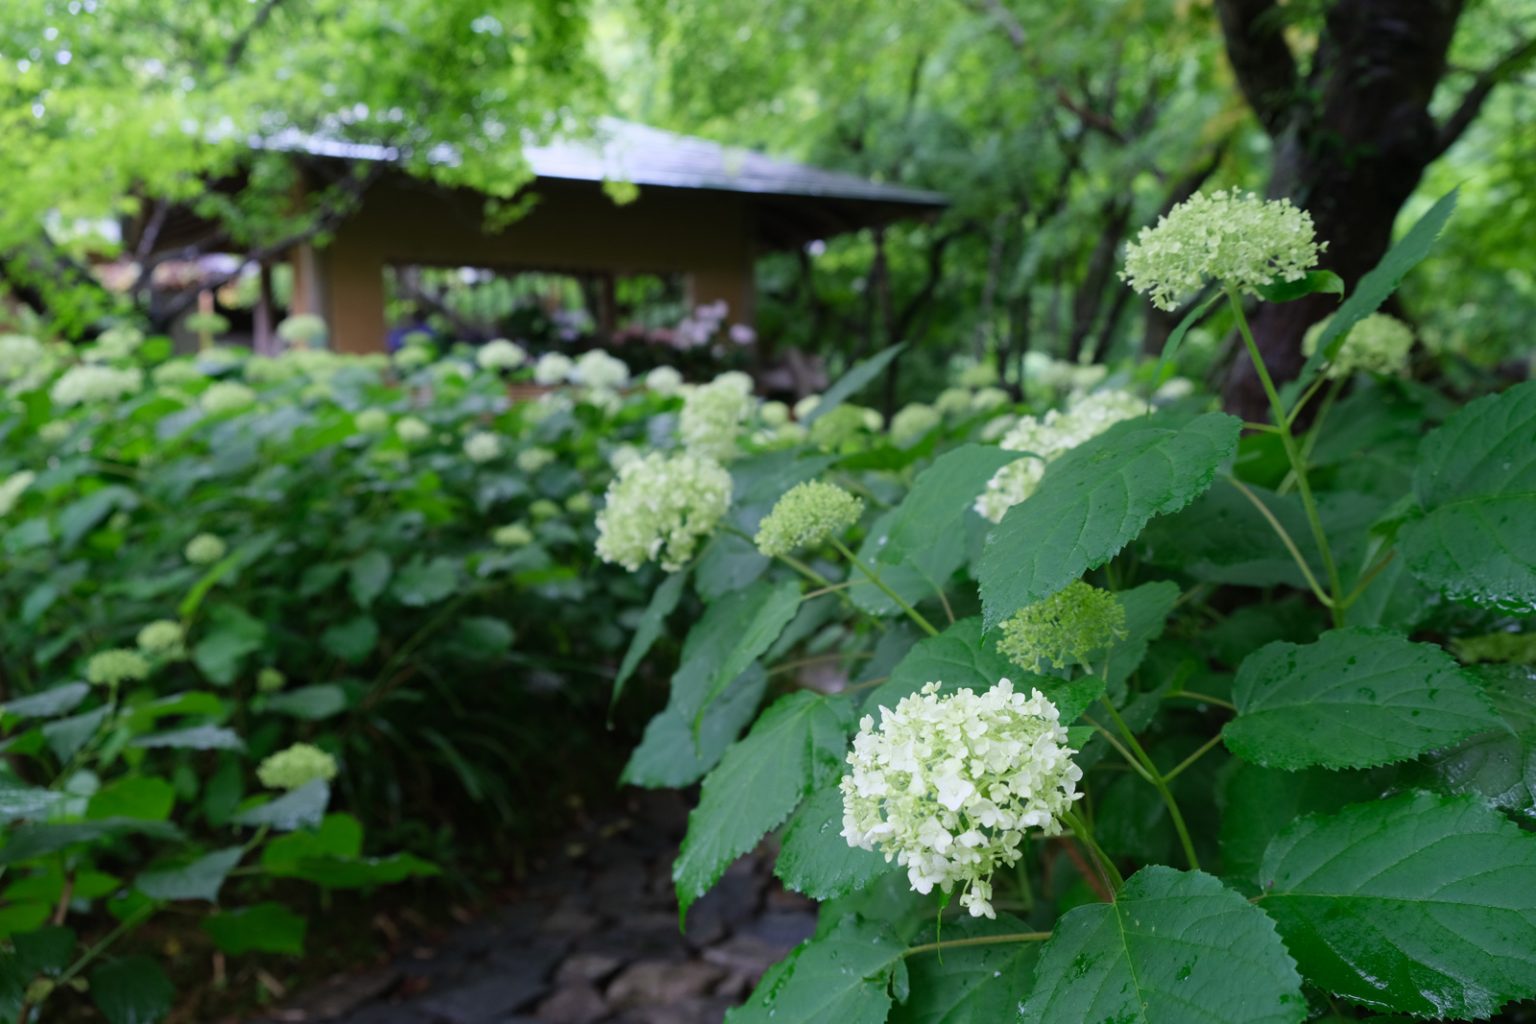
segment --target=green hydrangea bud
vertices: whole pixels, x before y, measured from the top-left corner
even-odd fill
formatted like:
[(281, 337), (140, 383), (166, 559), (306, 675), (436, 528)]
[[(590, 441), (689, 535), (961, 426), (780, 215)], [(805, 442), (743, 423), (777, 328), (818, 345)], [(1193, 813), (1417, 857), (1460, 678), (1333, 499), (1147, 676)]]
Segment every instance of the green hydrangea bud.
[(1524, 633), (1502, 632), (1480, 636), (1459, 638), (1451, 640), (1452, 650), (1460, 660), (1466, 663), (1506, 663), (1524, 665), (1536, 665), (1536, 632)]
[(584, 515), (590, 513), (594, 506), (592, 495), (584, 491), (579, 491), (569, 496), (565, 502), (565, 507), (568, 512), (577, 515)]
[(529, 505), (529, 513), (535, 521), (542, 521), (558, 517), (561, 513), (561, 507), (551, 499), (537, 499)]
[(335, 758), (312, 744), (297, 743), (264, 759), (257, 769), (257, 776), (262, 785), (272, 789), (293, 790), (317, 780), (331, 781), (338, 772)]
[(259, 693), (269, 694), (279, 692), (284, 689), (287, 683), (286, 677), (280, 670), (270, 667), (264, 667), (257, 673), (257, 689)]
[(289, 316), (278, 325), (276, 332), (279, 339), (294, 347), (322, 348), (327, 344), (329, 332), (323, 317), (313, 314), (300, 313)]
[(492, 531), (492, 540), (496, 545), (504, 547), (520, 547), (533, 542), (534, 535), (525, 524), (519, 522), (501, 526)]
[(790, 554), (799, 549), (817, 544), (845, 530), (856, 522), (863, 513), (863, 502), (842, 488), (826, 482), (812, 481), (797, 485), (781, 496), (767, 516), (760, 523), (755, 542), (760, 552), (770, 557)]
[(218, 561), (224, 557), (228, 547), (222, 539), (212, 533), (200, 533), (192, 538), (186, 546), (184, 553), (186, 560), (195, 565), (207, 565)]
[(914, 444), (919, 441), (942, 422), (942, 415), (932, 406), (920, 403), (913, 403), (904, 407), (893, 416), (890, 427), (891, 439), (896, 445), (904, 447)]
[(219, 381), (210, 385), (202, 395), (199, 403), (206, 412), (213, 415), (240, 410), (254, 404), (257, 398), (256, 392), (247, 385), (232, 381)]
[(155, 620), (143, 626), (138, 633), (136, 639), (139, 649), (145, 653), (166, 658), (179, 658), (184, 652), (184, 632), (181, 623), (174, 620)]
[(536, 473), (545, 467), (556, 461), (557, 457), (555, 452), (547, 448), (539, 447), (530, 447), (520, 452), (516, 458), (516, 464), (523, 473), (531, 475)]
[(95, 685), (115, 686), (126, 681), (137, 681), (148, 677), (151, 667), (147, 659), (138, 651), (127, 649), (110, 649), (93, 654), (86, 665), (86, 677), (88, 682)]
[(1037, 672), (1048, 666), (1064, 667), (1086, 663), (1091, 656), (1127, 635), (1125, 609), (1115, 594), (1076, 580), (1054, 595), (1020, 610), (1002, 624), (998, 650), (1016, 664)]
[[(1412, 330), (1403, 322), (1389, 315), (1374, 313), (1363, 318), (1350, 329), (1342, 345), (1324, 373), (1331, 378), (1346, 378), (1357, 372), (1368, 372), (1386, 375), (1398, 374), (1405, 369), (1414, 340)], [(1332, 317), (1311, 327), (1303, 338), (1303, 353), (1309, 357), (1315, 353), (1322, 334)]]
[(382, 409), (371, 408), (360, 411), (353, 420), (359, 432), (371, 434), (381, 433), (388, 429), (389, 423), (389, 414)]
[(1212, 279), (1250, 295), (1276, 280), (1295, 281), (1305, 276), (1327, 244), (1316, 242), (1312, 217), (1286, 200), (1266, 200), (1252, 193), (1222, 190), (1209, 195), (1198, 193), (1163, 216), (1155, 226), (1143, 228), (1135, 242), (1128, 246), (1122, 279), (1138, 292), (1149, 296), (1154, 306), (1170, 312)]
[(425, 440), (431, 436), (431, 427), (420, 419), (412, 416), (407, 416), (401, 418), (395, 425), (395, 431), (398, 438), (406, 444), (414, 444)]

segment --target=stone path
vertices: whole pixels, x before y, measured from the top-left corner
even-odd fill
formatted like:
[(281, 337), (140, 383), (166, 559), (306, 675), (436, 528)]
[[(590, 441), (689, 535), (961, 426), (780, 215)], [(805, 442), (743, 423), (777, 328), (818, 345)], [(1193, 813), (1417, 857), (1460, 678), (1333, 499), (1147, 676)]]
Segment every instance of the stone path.
[(437, 947), (416, 949), (384, 969), (338, 979), (264, 1018), (259, 1024), (321, 1021), (354, 1024), (719, 1024), (726, 1010), (742, 1001), (765, 969), (814, 931), (814, 904), (781, 889), (771, 876), (772, 861), (760, 855), (743, 859), (691, 910), (687, 935), (679, 933), (670, 870), (686, 824), (687, 805), (677, 794), (630, 792), (622, 811), (605, 817), (568, 840), (564, 850), (531, 876), (513, 902), (458, 931)]

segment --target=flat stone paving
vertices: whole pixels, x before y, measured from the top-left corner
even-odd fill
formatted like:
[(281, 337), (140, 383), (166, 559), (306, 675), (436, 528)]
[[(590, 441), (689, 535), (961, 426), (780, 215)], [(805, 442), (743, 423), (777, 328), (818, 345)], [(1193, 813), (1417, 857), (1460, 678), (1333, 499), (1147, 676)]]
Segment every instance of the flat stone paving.
[(713, 891), (691, 909), (686, 934), (679, 932), (670, 870), (686, 825), (687, 804), (677, 794), (629, 792), (623, 810), (604, 817), (568, 840), (564, 851), (530, 876), (515, 901), (459, 929), (436, 947), (415, 949), (387, 967), (341, 978), (295, 1000), (254, 1024), (328, 1021), (349, 1024), (719, 1024), (727, 1009), (743, 1001), (765, 969), (813, 933), (814, 903), (783, 890), (771, 876), (772, 860), (757, 853), (734, 864)]

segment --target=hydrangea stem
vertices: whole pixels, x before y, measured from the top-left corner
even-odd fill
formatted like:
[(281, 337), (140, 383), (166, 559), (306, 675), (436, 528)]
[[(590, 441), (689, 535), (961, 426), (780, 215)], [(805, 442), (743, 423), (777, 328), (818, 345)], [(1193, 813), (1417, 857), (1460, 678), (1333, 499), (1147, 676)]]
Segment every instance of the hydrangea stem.
[(1023, 932), (986, 936), (976, 936), (939, 942), (926, 943), (908, 948), (901, 955), (905, 958), (925, 953), (938, 952), (952, 948), (1012, 943), (1047, 941), (1051, 936), (1052, 932)]
[(831, 543), (851, 564), (868, 578), (870, 582), (885, 594), (920, 628), (931, 637), (937, 637), (941, 632), (884, 582), (878, 574), (861, 560), (840, 540), (832, 538)]
[(1062, 815), (1062, 820), (1068, 824), (1077, 838), (1089, 851), (1111, 887), (1112, 892), (1117, 893), (1124, 886), (1124, 878), (1109, 857), (1098, 844), (1087, 824), (1070, 810)]
[(1271, 408), (1285, 454), (1295, 474), (1298, 491), (1327, 575), (1332, 602), (1329, 608), (1336, 629), (1344, 624), (1342, 601), (1343, 591), (1339, 573), (1312, 493), (1304, 459), (1291, 428), (1291, 420), (1269, 373), (1242, 308), (1241, 297), (1230, 285), (1225, 290), (1239, 329)]
[(1175, 798), (1168, 787), (1166, 780), (1134, 735), (1111, 701), (1105, 696), (1101, 701), (1118, 728), (1126, 744), (1146, 771), (1150, 781), (1159, 794), (1168, 809), (1187, 861), (1191, 869), (1200, 870), (1200, 864), (1190, 833)]

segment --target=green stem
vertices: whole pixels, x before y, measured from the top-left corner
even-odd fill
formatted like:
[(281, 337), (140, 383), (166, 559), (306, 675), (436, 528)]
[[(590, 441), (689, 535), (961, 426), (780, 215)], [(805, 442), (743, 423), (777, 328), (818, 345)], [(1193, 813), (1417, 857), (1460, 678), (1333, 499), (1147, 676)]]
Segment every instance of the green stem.
[(1164, 782), (1172, 780), (1195, 763), (1221, 741), (1221, 735), (1219, 732), (1163, 777)]
[(896, 604), (914, 623), (931, 637), (940, 636), (940, 631), (882, 580), (880, 576), (855, 555), (840, 539), (832, 538), (831, 543), (850, 563), (867, 577), (870, 581)]
[(1333, 609), (1334, 599), (1324, 591), (1297, 545), (1283, 525), (1274, 514), (1253, 491), (1235, 477), (1229, 476), (1224, 478), (1242, 493), (1261, 514), (1276, 533), (1296, 563), (1314, 596), (1326, 607)]
[(1080, 842), (1087, 848), (1109, 883), (1113, 892), (1118, 893), (1124, 884), (1124, 879), (1112, 861), (1099, 845), (1087, 824), (1069, 809), (1062, 816), (1062, 820), (1066, 822)]
[(1353, 590), (1344, 598), (1343, 607), (1347, 608), (1360, 598), (1366, 589), (1375, 579), (1393, 560), (1396, 554), (1395, 550), (1390, 550), (1369, 569), (1362, 576)]
[(900, 955), (905, 958), (924, 953), (935, 952), (952, 948), (1010, 943), (1047, 941), (1053, 933), (1047, 932), (1024, 932), (985, 936), (977, 936), (940, 942), (927, 943), (910, 947)]
[(1151, 781), (1168, 809), (1190, 868), (1199, 871), (1200, 866), (1187, 825), (1166, 781), (1107, 696), (1100, 701), (1106, 708), (1128, 746), (1151, 777)]
[(1182, 690), (1175, 693), (1168, 694), (1165, 699), (1185, 698), (1214, 705), (1235, 712), (1237, 710), (1234, 704), (1224, 699), (1211, 695), (1194, 691)]
[(1329, 581), (1329, 592), (1333, 600), (1329, 607), (1335, 628), (1343, 626), (1343, 609), (1339, 605), (1343, 592), (1339, 572), (1320, 517), (1307, 474), (1306, 465), (1293, 434), (1289, 416), (1268, 371), (1242, 308), (1240, 297), (1232, 287), (1227, 286), (1226, 293), (1240, 331), (1270, 405), (1284, 450), (1296, 476), (1297, 488)]
[(116, 928), (89, 949), (60, 975), (56, 982), (56, 987), (61, 987), (70, 981), (113, 943), (152, 916), (154, 907), (142, 907), (138, 912), (123, 919)]
[(1153, 784), (1153, 779), (1129, 750), (1108, 730), (1102, 725), (1084, 714), (1083, 719), (1114, 749), (1118, 752), (1132, 770), (1150, 784)]

